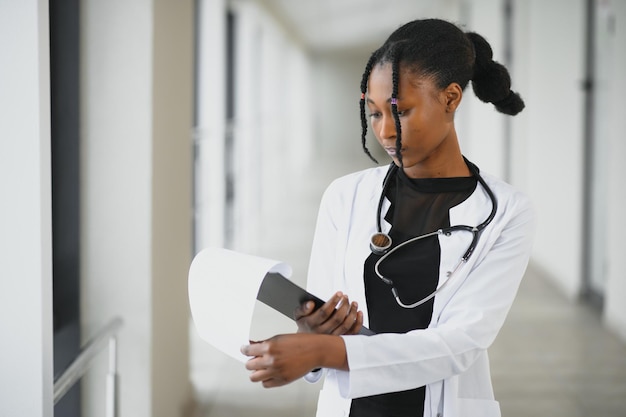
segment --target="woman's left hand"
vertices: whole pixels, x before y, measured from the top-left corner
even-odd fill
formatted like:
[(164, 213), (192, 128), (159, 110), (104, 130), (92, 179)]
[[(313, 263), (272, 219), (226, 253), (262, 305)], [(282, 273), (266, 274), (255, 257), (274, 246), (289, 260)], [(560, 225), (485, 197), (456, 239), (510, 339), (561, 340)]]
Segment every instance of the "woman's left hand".
[(314, 308), (314, 303), (310, 301), (304, 303), (296, 309), (294, 313), (299, 333), (313, 333), (339, 335), (343, 335), (358, 334), (362, 327), (363, 321), (363, 313), (358, 310), (358, 304), (349, 300), (348, 296), (340, 292), (336, 292), (329, 300), (316, 310)]
[(241, 347), (241, 351), (244, 355), (253, 357), (246, 363), (246, 369), (252, 371), (249, 379), (253, 382), (261, 382), (265, 388), (282, 386), (302, 377), (315, 368), (326, 367), (348, 370), (344, 343), (342, 337), (316, 334), (297, 333), (291, 334), (278, 335), (264, 341), (252, 343)]

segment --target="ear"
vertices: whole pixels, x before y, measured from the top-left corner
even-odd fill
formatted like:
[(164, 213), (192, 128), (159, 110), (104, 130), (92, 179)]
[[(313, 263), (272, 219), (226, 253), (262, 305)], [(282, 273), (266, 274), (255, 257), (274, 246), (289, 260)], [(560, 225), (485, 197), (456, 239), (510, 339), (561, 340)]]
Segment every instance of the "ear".
[(462, 99), (463, 93), (461, 86), (457, 83), (451, 83), (442, 91), (444, 98), (446, 106), (446, 111), (449, 112), (454, 113), (459, 105)]

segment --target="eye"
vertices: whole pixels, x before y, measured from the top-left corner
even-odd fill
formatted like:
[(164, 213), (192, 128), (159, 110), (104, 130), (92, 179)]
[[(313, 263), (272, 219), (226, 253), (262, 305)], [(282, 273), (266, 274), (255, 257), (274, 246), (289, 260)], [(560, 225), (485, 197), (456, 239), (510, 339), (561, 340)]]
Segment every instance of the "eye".
[(369, 115), (370, 118), (373, 119), (379, 118), (381, 114), (380, 112), (371, 112)]
[(406, 115), (406, 110), (399, 110), (398, 109), (397, 114), (400, 117), (404, 117), (402, 116)]

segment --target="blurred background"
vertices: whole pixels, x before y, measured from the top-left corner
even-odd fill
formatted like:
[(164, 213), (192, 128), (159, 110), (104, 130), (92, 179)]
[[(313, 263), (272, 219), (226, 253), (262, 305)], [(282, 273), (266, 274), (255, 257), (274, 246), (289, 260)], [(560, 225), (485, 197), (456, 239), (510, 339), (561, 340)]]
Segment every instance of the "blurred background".
[[(110, 416), (107, 403), (112, 372), (117, 384), (117, 412), (124, 417), (314, 416), (319, 386), (300, 382), (269, 391), (249, 382), (244, 367), (199, 339), (190, 320), (187, 293), (187, 272), (193, 256), (205, 246), (219, 246), (284, 261), (294, 268), (294, 280), (303, 286), (319, 197), (332, 178), (374, 165), (360, 150), (359, 83), (368, 57), (396, 27), (415, 18), (442, 17), (488, 38), (497, 60), (509, 67), (514, 86), (528, 105), (520, 115), (508, 119), (466, 91), (456, 122), (463, 152), (483, 170), (501, 177), (530, 195), (538, 214), (538, 228), (529, 269), (507, 322), (491, 351), (494, 387), (505, 416), (626, 416), (626, 259), (624, 252), (626, 189), (625, 105), (626, 81), (626, 0), (384, 0), (0, 0), (0, 252), (0, 416)], [(78, 354), (118, 317), (123, 323), (90, 363), (86, 375), (56, 402), (54, 383)], [(295, 330), (292, 323), (258, 304), (252, 330), (255, 338)]]

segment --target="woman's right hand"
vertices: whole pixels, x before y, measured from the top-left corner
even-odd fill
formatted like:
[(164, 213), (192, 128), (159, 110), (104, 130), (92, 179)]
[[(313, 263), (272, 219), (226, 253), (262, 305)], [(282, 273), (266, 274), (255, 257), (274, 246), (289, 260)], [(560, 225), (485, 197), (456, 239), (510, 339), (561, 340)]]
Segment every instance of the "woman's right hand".
[(302, 304), (295, 312), (295, 317), (298, 328), (298, 333), (312, 333), (338, 335), (351, 334), (358, 334), (363, 324), (363, 313), (358, 310), (358, 304), (355, 302), (350, 303), (348, 296), (338, 292), (318, 309), (314, 311), (314, 302), (310, 301)]

